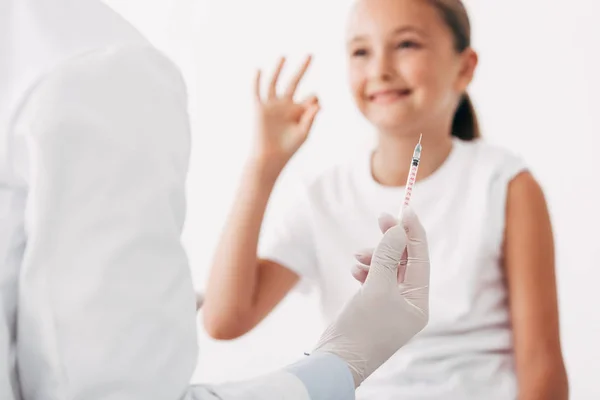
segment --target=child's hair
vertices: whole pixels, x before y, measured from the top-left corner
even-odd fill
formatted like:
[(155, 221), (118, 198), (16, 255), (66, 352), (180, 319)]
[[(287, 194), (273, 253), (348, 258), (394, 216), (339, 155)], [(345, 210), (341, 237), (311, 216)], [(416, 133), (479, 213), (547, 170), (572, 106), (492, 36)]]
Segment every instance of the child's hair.
[[(470, 47), (471, 43), (471, 28), (468, 14), (461, 0), (428, 0), (440, 13), (442, 17), (453, 33), (456, 51), (460, 53)], [(457, 108), (453, 119), (451, 131), (452, 135), (461, 139), (469, 141), (480, 137), (479, 125), (474, 107), (468, 94), (464, 93)]]

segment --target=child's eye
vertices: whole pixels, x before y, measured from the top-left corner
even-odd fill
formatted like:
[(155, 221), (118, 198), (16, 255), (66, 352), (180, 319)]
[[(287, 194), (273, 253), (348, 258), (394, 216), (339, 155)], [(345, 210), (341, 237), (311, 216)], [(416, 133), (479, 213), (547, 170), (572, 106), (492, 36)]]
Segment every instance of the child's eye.
[(352, 56), (355, 57), (362, 57), (367, 55), (367, 50), (363, 49), (357, 49), (352, 52)]
[(400, 49), (407, 49), (414, 48), (412, 49), (418, 48), (421, 46), (417, 43), (413, 41), (406, 40), (398, 43), (397, 48)]

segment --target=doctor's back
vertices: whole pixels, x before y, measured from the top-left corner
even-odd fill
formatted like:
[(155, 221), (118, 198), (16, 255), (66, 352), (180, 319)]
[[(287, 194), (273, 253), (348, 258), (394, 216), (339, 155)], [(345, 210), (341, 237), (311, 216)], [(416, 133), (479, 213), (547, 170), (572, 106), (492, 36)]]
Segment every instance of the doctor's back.
[[(38, 399), (165, 399), (184, 394), (196, 363), (196, 345), (194, 296), (186, 256), (178, 239), (185, 213), (184, 189), (189, 147), (185, 88), (177, 69), (137, 32), (101, 2), (95, 0), (0, 0), (0, 400)], [(121, 310), (122, 299), (139, 307), (140, 314), (132, 316)], [(131, 360), (140, 361), (132, 371)]]

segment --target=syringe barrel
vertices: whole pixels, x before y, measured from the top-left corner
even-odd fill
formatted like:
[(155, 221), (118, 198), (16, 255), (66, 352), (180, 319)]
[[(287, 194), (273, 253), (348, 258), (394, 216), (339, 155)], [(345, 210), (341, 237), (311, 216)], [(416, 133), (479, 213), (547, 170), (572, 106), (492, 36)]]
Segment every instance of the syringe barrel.
[(413, 158), (411, 165), (411, 167), (407, 181), (405, 191), (405, 195), (404, 199), (403, 208), (409, 205), (412, 194), (413, 189), (416, 179), (418, 169), (419, 161), (417, 158)]

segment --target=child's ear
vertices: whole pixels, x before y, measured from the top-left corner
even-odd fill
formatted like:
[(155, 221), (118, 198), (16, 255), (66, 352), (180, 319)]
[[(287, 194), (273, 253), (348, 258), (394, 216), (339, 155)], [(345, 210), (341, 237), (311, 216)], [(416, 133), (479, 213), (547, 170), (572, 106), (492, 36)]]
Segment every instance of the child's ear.
[(458, 78), (457, 83), (457, 91), (461, 93), (466, 91), (469, 85), (473, 79), (478, 63), (478, 56), (476, 52), (470, 48), (466, 48), (463, 52), (460, 57), (461, 57), (461, 64)]

